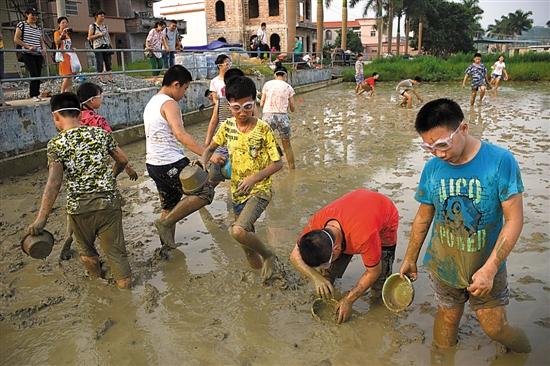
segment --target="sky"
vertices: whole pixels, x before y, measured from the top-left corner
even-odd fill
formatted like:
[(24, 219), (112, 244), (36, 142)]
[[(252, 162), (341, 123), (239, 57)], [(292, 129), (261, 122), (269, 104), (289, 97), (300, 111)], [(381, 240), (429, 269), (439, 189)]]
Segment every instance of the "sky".
[[(481, 23), (485, 30), (489, 24), (493, 24), (495, 19), (500, 19), (500, 17), (521, 8), (523, 12), (532, 11), (533, 15), (531, 17), (534, 21), (533, 25), (538, 26), (545, 26), (546, 22), (550, 19), (550, 0), (480, 0), (479, 5), (484, 11)], [(341, 21), (341, 1), (333, 0), (330, 8), (325, 8), (324, 17), (326, 21)], [(367, 1), (363, 0), (353, 9), (348, 9), (348, 19), (352, 20), (363, 17), (363, 12), (362, 8)], [(317, 1), (312, 1), (313, 8), (312, 13), (315, 22), (316, 12), (315, 5)], [(369, 13), (369, 17), (373, 17), (375, 13)], [(459, 0), (454, 0), (454, 2), (462, 2)]]

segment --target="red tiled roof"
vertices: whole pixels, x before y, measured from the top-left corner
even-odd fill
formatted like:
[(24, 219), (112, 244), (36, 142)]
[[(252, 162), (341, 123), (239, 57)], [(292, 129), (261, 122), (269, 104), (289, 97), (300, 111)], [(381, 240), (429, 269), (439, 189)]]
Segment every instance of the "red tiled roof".
[[(340, 21), (331, 21), (327, 22), (323, 22), (323, 24), (324, 28), (341, 28), (342, 26), (342, 22)], [(347, 24), (348, 28), (359, 28), (360, 26), (359, 22), (355, 21), (348, 21)]]

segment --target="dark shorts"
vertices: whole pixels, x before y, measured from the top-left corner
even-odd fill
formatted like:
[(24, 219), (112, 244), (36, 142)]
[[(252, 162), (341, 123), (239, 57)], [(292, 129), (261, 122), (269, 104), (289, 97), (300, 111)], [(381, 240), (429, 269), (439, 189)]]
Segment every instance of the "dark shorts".
[(263, 113), (262, 119), (269, 124), (273, 131), (276, 131), (281, 139), (290, 139), (291, 135), (291, 131), (290, 122), (288, 114), (280, 113)]
[(509, 291), (507, 281), (507, 271), (505, 267), (496, 274), (493, 283), (493, 287), (488, 295), (481, 297), (473, 296), (465, 289), (458, 289), (450, 286), (440, 280), (430, 272), (430, 277), (431, 283), (438, 306), (450, 308), (462, 305), (468, 301), (475, 312), (477, 309), (491, 308), (508, 305), (509, 301)]
[(232, 224), (234, 225), (243, 227), (246, 231), (251, 232), (255, 232), (254, 224), (264, 211), (269, 203), (269, 200), (257, 196), (253, 196), (243, 203), (233, 204), (233, 208), (234, 212), (237, 217), (235, 222)]
[[(384, 282), (392, 273), (392, 269), (395, 256), (396, 245), (392, 246), (386, 246), (382, 247), (381, 263), (382, 267), (380, 275), (376, 282), (370, 287), (374, 291), (381, 292)], [(342, 278), (343, 275), (353, 256), (353, 255), (342, 253), (338, 259), (334, 261), (324, 275), (332, 284), (338, 278)]]
[[(161, 208), (165, 210), (170, 210), (177, 205), (183, 196), (184, 192), (179, 177), (180, 172), (190, 163), (189, 159), (186, 157), (176, 162), (165, 165), (158, 166), (154, 165), (146, 164), (147, 170), (150, 176), (156, 184), (161, 203)], [(192, 194), (208, 201), (208, 204), (212, 202), (214, 195), (214, 185), (209, 181), (200, 192)]]
[(480, 83), (476, 84), (472, 84), (471, 87), (472, 92), (477, 91), (481, 88), (485, 88), (486, 86), (485, 80), (484, 80)]

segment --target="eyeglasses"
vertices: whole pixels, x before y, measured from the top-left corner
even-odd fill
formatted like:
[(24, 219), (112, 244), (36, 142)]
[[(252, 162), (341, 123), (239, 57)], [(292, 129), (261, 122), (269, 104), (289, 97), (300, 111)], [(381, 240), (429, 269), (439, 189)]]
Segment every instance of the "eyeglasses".
[(421, 143), (421, 148), (428, 152), (432, 153), (438, 150), (441, 151), (445, 151), (449, 150), (452, 146), (452, 140), (454, 136), (459, 130), (463, 123), (462, 121), (455, 131), (451, 133), (449, 137), (440, 139), (433, 143), (434, 144), (429, 144), (425, 142)]
[(329, 259), (328, 262), (323, 263), (318, 266), (319, 268), (324, 269), (329, 269), (333, 258), (334, 248), (335, 243), (334, 240), (328, 231), (324, 230), (321, 231), (325, 233), (326, 233), (329, 238), (331, 242), (331, 254)]
[(243, 110), (246, 111), (252, 111), (255, 105), (255, 101), (248, 101), (241, 105), (242, 104), (236, 103), (229, 103), (230, 108), (232, 112), (239, 113)]

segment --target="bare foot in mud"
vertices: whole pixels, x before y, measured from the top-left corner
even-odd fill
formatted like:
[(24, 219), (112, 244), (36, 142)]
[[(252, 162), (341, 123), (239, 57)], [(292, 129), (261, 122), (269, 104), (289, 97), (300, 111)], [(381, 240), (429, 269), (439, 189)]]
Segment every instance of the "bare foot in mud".
[(261, 256), (255, 251), (247, 248), (245, 248), (245, 250), (246, 258), (251, 268), (256, 269), (261, 269), (263, 265), (263, 261)]
[(84, 266), (88, 274), (91, 278), (101, 278), (102, 273), (101, 268), (98, 257), (80, 256), (80, 259)]
[(263, 281), (266, 281), (270, 279), (273, 275), (275, 268), (275, 263), (276, 257), (275, 255), (271, 255), (270, 257), (264, 259), (261, 271), (261, 276)]
[(129, 289), (131, 286), (131, 277), (127, 277), (129, 278), (120, 279), (115, 281), (116, 285), (119, 289)]
[(154, 223), (159, 235), (162, 244), (167, 247), (171, 249), (175, 249), (177, 247), (175, 243), (174, 230), (172, 226), (169, 226), (163, 225), (160, 219), (156, 219)]

